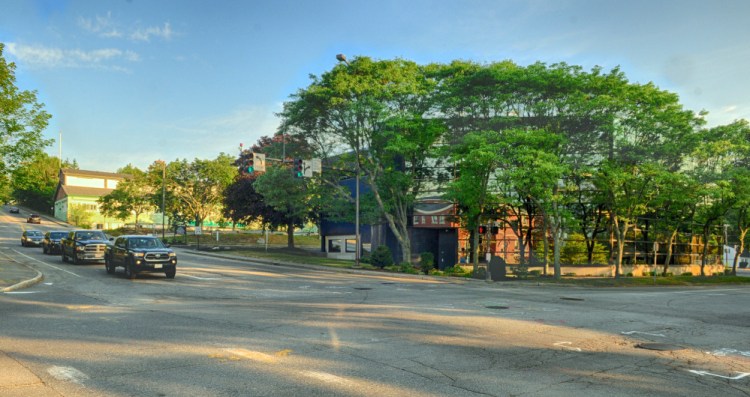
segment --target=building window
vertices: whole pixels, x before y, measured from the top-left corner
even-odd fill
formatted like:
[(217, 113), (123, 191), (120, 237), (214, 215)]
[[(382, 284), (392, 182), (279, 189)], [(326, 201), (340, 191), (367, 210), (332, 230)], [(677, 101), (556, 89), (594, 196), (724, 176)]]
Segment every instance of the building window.
[(356, 251), (356, 239), (347, 239), (346, 241), (345, 239), (346, 248), (346, 252), (349, 253), (355, 253)]
[(328, 252), (341, 252), (341, 240), (329, 240), (328, 248)]

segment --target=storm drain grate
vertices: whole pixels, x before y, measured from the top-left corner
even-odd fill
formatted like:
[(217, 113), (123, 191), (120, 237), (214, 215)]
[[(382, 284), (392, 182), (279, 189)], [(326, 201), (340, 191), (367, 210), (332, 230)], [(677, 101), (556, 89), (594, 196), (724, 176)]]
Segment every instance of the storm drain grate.
[(492, 309), (502, 310), (503, 309), (508, 309), (511, 307), (507, 306), (497, 306), (494, 305), (490, 306), (485, 306), (485, 308)]
[(355, 290), (372, 290), (372, 288), (366, 287), (354, 287)]
[(682, 350), (685, 348), (680, 346), (671, 344), (659, 343), (642, 343), (635, 346), (638, 348), (651, 350), (662, 351), (669, 351)]

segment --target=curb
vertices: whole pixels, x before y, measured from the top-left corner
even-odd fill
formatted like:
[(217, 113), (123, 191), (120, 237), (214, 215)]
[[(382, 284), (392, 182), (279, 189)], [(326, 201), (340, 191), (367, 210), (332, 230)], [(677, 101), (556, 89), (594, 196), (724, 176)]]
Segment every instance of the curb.
[(344, 273), (357, 274), (374, 275), (404, 278), (414, 278), (424, 280), (435, 280), (449, 282), (484, 282), (484, 280), (468, 279), (461, 278), (456, 280), (449, 278), (444, 280), (438, 277), (428, 276), (419, 274), (391, 273), (384, 273), (371, 271), (362, 269), (342, 268), (303, 264), (296, 263), (275, 261), (271, 260), (220, 254), (209, 252), (201, 252), (183, 249), (182, 252), (188, 254), (220, 258), (224, 259), (237, 260), (247, 262), (253, 262), (267, 265), (282, 266), (286, 267), (310, 269), (331, 271)]
[(39, 271), (26, 264), (21, 264), (37, 272), (37, 274), (34, 278), (23, 281), (11, 286), (1, 289), (0, 292), (10, 292), (30, 287), (40, 282), (44, 279), (44, 275)]

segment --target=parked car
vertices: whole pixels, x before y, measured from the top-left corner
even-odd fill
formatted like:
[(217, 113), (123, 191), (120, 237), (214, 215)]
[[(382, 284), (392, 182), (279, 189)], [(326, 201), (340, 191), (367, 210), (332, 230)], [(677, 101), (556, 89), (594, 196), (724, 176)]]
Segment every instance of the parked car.
[(17, 207), (10, 207), (9, 212), (15, 214), (19, 214), (20, 212), (19, 208)]
[(69, 233), (66, 231), (50, 231), (44, 234), (44, 238), (42, 242), (43, 253), (48, 254), (61, 253), (61, 240)]
[(41, 218), (39, 215), (35, 214), (30, 214), (27, 220), (27, 223), (31, 223), (40, 224), (41, 222)]
[(44, 235), (41, 231), (33, 230), (27, 230), (22, 233), (21, 240), (21, 245), (25, 247), (32, 246), (41, 246), (44, 236)]
[(76, 264), (88, 261), (96, 261), (100, 262), (104, 260), (106, 248), (110, 243), (105, 234), (99, 230), (76, 230), (68, 232), (67, 236), (61, 240), (61, 253), (62, 261), (67, 262), (69, 258)]
[(124, 235), (116, 238), (113, 245), (107, 247), (107, 252), (105, 256), (105, 266), (107, 273), (114, 274), (117, 267), (124, 267), (127, 278), (134, 279), (139, 272), (164, 272), (167, 278), (174, 278), (176, 274), (177, 257), (174, 251), (163, 243), (159, 238), (153, 236), (133, 235)]

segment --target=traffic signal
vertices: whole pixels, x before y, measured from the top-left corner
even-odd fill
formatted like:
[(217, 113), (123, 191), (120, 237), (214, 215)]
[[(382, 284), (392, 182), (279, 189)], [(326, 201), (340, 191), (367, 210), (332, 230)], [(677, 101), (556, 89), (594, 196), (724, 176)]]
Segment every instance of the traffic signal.
[(304, 176), (304, 163), (303, 159), (299, 158), (295, 158), (293, 164), (293, 174), (295, 178), (303, 178)]
[(478, 226), (478, 233), (481, 235), (485, 234), (487, 231), (487, 227), (482, 225)]
[(255, 172), (255, 154), (251, 153), (246, 163), (245, 169), (247, 173), (252, 174)]

